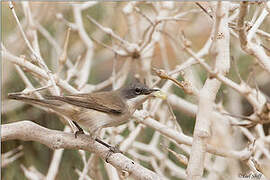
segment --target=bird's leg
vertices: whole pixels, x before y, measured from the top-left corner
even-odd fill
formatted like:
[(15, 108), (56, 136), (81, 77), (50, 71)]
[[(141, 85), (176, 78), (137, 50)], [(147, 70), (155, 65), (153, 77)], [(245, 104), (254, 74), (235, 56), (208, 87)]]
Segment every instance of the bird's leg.
[(106, 143), (100, 139), (96, 137), (95, 140), (96, 141), (101, 144), (108, 148), (112, 153), (122, 153), (122, 150), (121, 152), (117, 146), (113, 146)]
[[(93, 135), (97, 133), (93, 133), (99, 130), (93, 130), (95, 131), (91, 133), (91, 136), (94, 140), (103, 145), (109, 149), (109, 151), (106, 156), (105, 160), (108, 164), (108, 158), (114, 153), (122, 153), (122, 151), (120, 151), (118, 147), (110, 145), (106, 143), (100, 139), (96, 136)], [(78, 129), (79, 130), (75, 132), (75, 138), (77, 138), (77, 135), (80, 134), (84, 134), (84, 132), (82, 128), (74, 121), (73, 122)]]
[(109, 151), (106, 156), (105, 160), (108, 164), (108, 158), (114, 153), (124, 153), (121, 151), (120, 150), (117, 146), (113, 146), (106, 143), (100, 139), (96, 137), (95, 140), (96, 141), (99, 143), (103, 145), (109, 149)]
[(92, 132), (90, 133), (93, 139), (97, 142), (101, 144), (109, 149), (109, 151), (106, 156), (105, 160), (108, 164), (108, 158), (114, 153), (122, 153), (119, 149), (118, 147), (110, 145), (111, 144), (108, 144), (100, 139), (97, 135), (98, 133), (99, 135), (100, 128), (96, 128), (98, 129), (92, 130)]
[(88, 130), (90, 130), (90, 134), (91, 138), (92, 139), (104, 146), (108, 148), (109, 150), (109, 151), (106, 156), (105, 160), (108, 164), (108, 158), (114, 153), (124, 153), (120, 151), (118, 147), (114, 146), (111, 145), (107, 143), (100, 139), (98, 135), (100, 134), (100, 132), (101, 128), (99, 127), (96, 128), (92, 128)]
[(79, 130), (75, 132), (75, 138), (77, 138), (77, 135), (80, 134), (84, 134), (84, 132), (82, 128), (78, 125), (79, 124), (74, 121), (72, 121), (78, 129)]

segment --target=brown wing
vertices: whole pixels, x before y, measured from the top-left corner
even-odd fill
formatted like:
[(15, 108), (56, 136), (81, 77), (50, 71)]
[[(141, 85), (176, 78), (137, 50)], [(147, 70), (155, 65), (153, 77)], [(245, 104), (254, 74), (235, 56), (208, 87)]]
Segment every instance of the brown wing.
[(125, 105), (123, 101), (118, 95), (114, 94), (113, 95), (109, 92), (96, 92), (98, 93), (84, 94), (77, 94), (65, 96), (48, 96), (45, 98), (57, 100), (80, 107), (97, 110), (102, 112), (113, 113), (122, 113), (125, 108)]

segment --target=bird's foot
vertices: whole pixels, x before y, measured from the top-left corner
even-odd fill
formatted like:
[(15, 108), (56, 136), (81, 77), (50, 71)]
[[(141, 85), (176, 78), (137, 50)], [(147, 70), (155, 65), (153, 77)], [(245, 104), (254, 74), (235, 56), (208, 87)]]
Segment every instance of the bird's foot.
[(109, 152), (110, 151), (113, 153), (122, 153), (123, 155), (123, 153), (119, 148), (118, 146), (110, 146), (109, 148)]
[(109, 150), (107, 154), (106, 155), (105, 160), (108, 164), (108, 158), (114, 153), (124, 153), (117, 147), (119, 146), (113, 146), (109, 144), (105, 143), (105, 142), (98, 138), (95, 138), (95, 142), (96, 141), (101, 144), (108, 148)]
[(74, 121), (72, 121), (74, 124), (78, 129), (74, 134), (76, 139), (77, 137), (77, 135), (80, 134), (85, 134), (83, 130), (79, 125), (77, 125), (79, 124)]
[(76, 139), (79, 134), (85, 134), (83, 130), (79, 130), (74, 133), (75, 137)]
[(109, 163), (108, 160), (109, 157), (114, 153), (119, 153), (123, 154), (123, 152), (116, 146), (110, 146), (109, 149), (108, 153), (106, 155), (105, 160), (108, 164)]

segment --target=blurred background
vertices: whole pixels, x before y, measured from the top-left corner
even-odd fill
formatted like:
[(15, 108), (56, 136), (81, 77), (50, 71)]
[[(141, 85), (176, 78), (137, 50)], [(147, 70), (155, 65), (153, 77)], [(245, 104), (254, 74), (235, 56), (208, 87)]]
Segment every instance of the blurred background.
[[(164, 22), (162, 41), (154, 43), (152, 56), (145, 59), (151, 59), (151, 66), (168, 70), (173, 70), (178, 65), (186, 61), (189, 57), (181, 47), (177, 47), (174, 41), (180, 41), (179, 35), (183, 32), (191, 42), (192, 49), (196, 52), (202, 48), (209, 38), (213, 23), (212, 19), (193, 2), (174, 2), (159, 4), (140, 2), (136, 4), (141, 13), (132, 12), (133, 23), (128, 15), (123, 12), (128, 3), (124, 2), (101, 2), (87, 7), (80, 11), (84, 28), (88, 36), (92, 38), (94, 47), (86, 85), (80, 87), (76, 76), (71, 77), (70, 84), (76, 88), (86, 91), (111, 77), (114, 66), (117, 73), (128, 59), (133, 62), (141, 60), (118, 56), (116, 61), (115, 53), (96, 41), (101, 42), (111, 47), (121, 48), (121, 44), (109, 35), (105, 33), (87, 19), (87, 14), (104, 26), (110, 28), (123, 39), (135, 43), (139, 43), (150, 24), (143, 14), (152, 19), (158, 14), (157, 10), (164, 11), (165, 16), (174, 16), (180, 13), (186, 13), (181, 20)], [(83, 5), (83, 3), (51, 2), (29, 2), (35, 26), (30, 26), (25, 10), (21, 2), (14, 2), (16, 12), (29, 40), (34, 40), (29, 31), (34, 27), (37, 31), (38, 42), (41, 55), (52, 72), (57, 73), (59, 66), (58, 59), (64, 44), (68, 27), (71, 27), (70, 35), (67, 53), (68, 61), (59, 74), (64, 80), (67, 76), (66, 72), (77, 63), (82, 66), (86, 64), (83, 60), (87, 55), (88, 50), (76, 27), (74, 16), (75, 12), (74, 7)], [(64, 126), (55, 114), (47, 112), (30, 105), (17, 101), (7, 100), (7, 94), (11, 92), (19, 92), (25, 89), (25, 85), (14, 66), (10, 61), (2, 59), (2, 104), (1, 123), (5, 124), (25, 120), (30, 120), (46, 128), (58, 130), (63, 130)], [(23, 154), (17, 160), (2, 168), (2, 179), (10, 180), (17, 179), (26, 179), (21, 166), (28, 167), (34, 166), (40, 172), (46, 175), (52, 157), (53, 151), (40, 143), (19, 141), (2, 141), (1, 148), (3, 154), (21, 145)], [(231, 34), (231, 55), (235, 60), (237, 67), (242, 79), (249, 82), (254, 88), (256, 84), (266, 95), (270, 95), (270, 79), (256, 62), (253, 57), (245, 54), (241, 49), (238, 38)], [(31, 58), (30, 52), (23, 39), (7, 2), (2, 2), (2, 42), (7, 50), (14, 55), (19, 56), (23, 55), (27, 58)], [(222, 103), (226, 109), (234, 114), (248, 115), (252, 113), (252, 108), (241, 96), (229, 88), (223, 85), (218, 94), (217, 101)], [(76, 150), (65, 150), (63, 156), (56, 179), (61, 180), (70, 180), (79, 178), (74, 169), (82, 169), (83, 165), (81, 157)], [(192, 117), (185, 113), (173, 108), (177, 121), (186, 135), (192, 136), (195, 121), (195, 117)], [(207, 72), (197, 64), (191, 67), (193, 74), (194, 84), (197, 88), (201, 88), (207, 76)], [(197, 105), (197, 98), (186, 94), (178, 87), (172, 86), (169, 92)], [(145, 127), (136, 140), (145, 143), (150, 142), (155, 130)], [(259, 13), (264, 6), (260, 4), (251, 4), (247, 20), (251, 21), (255, 13)], [(241, 82), (233, 65), (227, 77), (238, 83)], [(269, 15), (260, 27), (261, 31), (270, 32), (270, 20)], [(168, 158), (178, 166), (187, 167), (178, 161), (174, 155), (168, 152)], [(31, 74), (26, 72), (26, 75), (35, 87), (40, 87), (39, 83)], [(261, 37), (261, 42), (266, 48), (270, 48), (270, 38)], [(102, 172), (103, 179), (109, 179), (104, 169), (104, 165), (100, 159), (99, 167)], [(238, 135), (239, 143), (236, 147), (241, 150), (245, 141), (245, 137)], [(177, 152), (182, 152), (172, 143), (167, 146)], [(182, 179), (175, 175), (168, 173), (168, 179)], [(140, 161), (146, 168), (154, 169), (149, 163)], [(206, 53), (204, 57), (208, 64), (213, 64)], [(269, 134), (269, 125), (264, 125), (265, 133)], [(137, 71), (138, 66), (129, 68), (129, 72)], [(125, 137), (129, 134), (128, 129), (120, 134)], [(206, 9), (211, 7), (206, 3), (201, 3)], [(108, 90), (112, 88), (111, 84), (101, 90)], [(132, 79), (132, 73), (128, 73), (128, 80)], [(164, 80), (157, 86), (162, 87)], [(177, 80), (183, 80), (181, 74)], [(234, 13), (233, 7), (229, 15)], [(87, 158), (91, 154), (86, 152)], [(265, 51), (270, 55), (269, 49)], [(235, 3), (236, 9), (239, 4)], [(171, 36), (163, 35), (167, 33)]]

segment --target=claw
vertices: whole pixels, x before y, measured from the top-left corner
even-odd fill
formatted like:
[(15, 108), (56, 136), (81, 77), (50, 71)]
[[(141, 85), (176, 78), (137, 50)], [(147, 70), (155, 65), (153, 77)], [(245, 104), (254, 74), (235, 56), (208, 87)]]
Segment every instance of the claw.
[(84, 132), (82, 128), (74, 121), (72, 121), (78, 129), (79, 130), (74, 133), (75, 134), (75, 138), (77, 138), (77, 135), (80, 134), (84, 134)]
[(120, 149), (118, 147), (114, 146), (110, 146), (109, 149), (108, 153), (106, 155), (105, 160), (108, 164), (109, 163), (108, 160), (109, 157), (114, 153), (119, 153), (123, 154), (122, 150), (121, 152)]
[(84, 134), (84, 131), (78, 130), (80, 131), (77, 131), (74, 133), (75, 137), (76, 139), (79, 134)]
[(110, 151), (108, 151), (108, 153), (106, 155), (105, 159), (106, 163), (110, 163), (108, 161), (108, 158), (114, 153)]
[(121, 152), (119, 148), (115, 146), (112, 146), (108, 149), (113, 153), (119, 153), (123, 154), (123, 153), (122, 150)]

